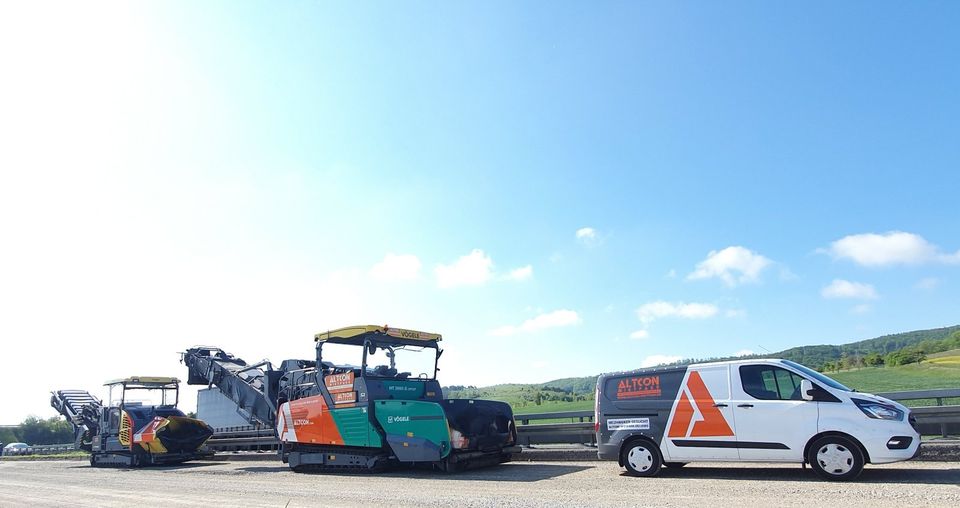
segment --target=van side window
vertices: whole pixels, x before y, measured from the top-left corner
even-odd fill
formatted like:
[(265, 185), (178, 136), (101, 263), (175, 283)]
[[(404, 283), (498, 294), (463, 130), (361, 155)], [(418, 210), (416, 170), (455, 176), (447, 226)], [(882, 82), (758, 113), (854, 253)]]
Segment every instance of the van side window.
[(742, 386), (745, 393), (756, 399), (765, 400), (801, 400), (800, 385), (803, 378), (785, 369), (770, 365), (744, 365), (739, 368)]

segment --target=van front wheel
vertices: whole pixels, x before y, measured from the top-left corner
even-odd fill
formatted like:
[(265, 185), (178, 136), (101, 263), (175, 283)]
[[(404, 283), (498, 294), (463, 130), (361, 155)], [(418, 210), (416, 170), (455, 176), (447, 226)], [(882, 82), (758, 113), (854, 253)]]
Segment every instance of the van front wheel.
[(631, 476), (652, 477), (659, 473), (662, 463), (662, 457), (657, 446), (645, 440), (635, 440), (628, 443), (622, 450), (622, 461), (628, 472)]
[(858, 445), (848, 438), (842, 436), (830, 435), (821, 438), (812, 443), (809, 449), (807, 460), (816, 474), (825, 480), (840, 481), (852, 480), (861, 474), (864, 466), (864, 456)]

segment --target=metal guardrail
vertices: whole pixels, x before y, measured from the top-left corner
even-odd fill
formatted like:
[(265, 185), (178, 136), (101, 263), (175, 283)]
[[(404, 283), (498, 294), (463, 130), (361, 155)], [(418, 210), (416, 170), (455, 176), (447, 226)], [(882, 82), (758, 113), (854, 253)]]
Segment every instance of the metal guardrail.
[(215, 433), (207, 442), (205, 446), (209, 449), (215, 451), (276, 451), (279, 447), (279, 441), (275, 438), (275, 430), (271, 427), (251, 426), (216, 428)]
[(42, 445), (29, 446), (25, 448), (17, 450), (18, 454), (10, 456), (27, 455), (46, 455), (76, 451), (73, 443), (68, 443), (66, 444)]
[[(525, 446), (530, 446), (538, 444), (559, 444), (578, 443), (596, 445), (596, 439), (594, 420), (594, 411), (575, 411), (523, 414), (515, 415), (515, 419), (518, 423), (517, 427), (519, 444)], [(563, 420), (568, 418), (571, 422), (558, 422), (531, 424), (530, 421), (547, 420)]]
[[(524, 445), (576, 443), (595, 444), (594, 419), (593, 411), (588, 410), (514, 415), (517, 425), (519, 444)], [(928, 390), (883, 393), (878, 395), (897, 401), (907, 401), (925, 399), (935, 399), (939, 405), (910, 408), (921, 428), (938, 428), (942, 435), (947, 436), (948, 426), (960, 424), (960, 405), (943, 405), (944, 399), (960, 398), (960, 389)], [(247, 426), (216, 429), (217, 433), (207, 442), (211, 450), (224, 451), (254, 450), (259, 451), (276, 450), (278, 445), (272, 428)], [(538, 421), (548, 421), (548, 423), (530, 423)], [(567, 422), (559, 422), (555, 420), (571, 420)]]
[(944, 398), (960, 398), (960, 389), (932, 389), (930, 390), (904, 391), (898, 392), (877, 393), (876, 395), (898, 401), (928, 399), (936, 399), (938, 406), (942, 406)]

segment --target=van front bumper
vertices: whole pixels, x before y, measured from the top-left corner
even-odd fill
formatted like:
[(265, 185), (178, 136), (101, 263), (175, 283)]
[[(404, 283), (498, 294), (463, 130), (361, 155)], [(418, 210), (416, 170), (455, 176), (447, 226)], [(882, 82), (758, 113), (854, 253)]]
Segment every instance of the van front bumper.
[(867, 452), (871, 463), (880, 464), (909, 460), (919, 455), (920, 441), (920, 436), (908, 423), (893, 429), (887, 429), (883, 432), (874, 432), (867, 435), (858, 437)]

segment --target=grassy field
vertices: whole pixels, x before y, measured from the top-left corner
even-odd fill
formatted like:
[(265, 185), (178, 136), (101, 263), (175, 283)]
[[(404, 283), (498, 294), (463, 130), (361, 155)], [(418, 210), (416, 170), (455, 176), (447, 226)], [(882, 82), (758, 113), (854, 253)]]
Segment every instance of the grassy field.
[(918, 364), (888, 368), (883, 367), (875, 368), (866, 368), (829, 374), (834, 378), (844, 384), (859, 391), (874, 392), (883, 392), (930, 389), (935, 388), (960, 388), (960, 356), (946, 356), (928, 360)]
[[(927, 356), (928, 359), (933, 360), (940, 358), (944, 358), (954, 356), (960, 357), (960, 349), (952, 349), (949, 351), (944, 351), (941, 353), (934, 353), (931, 355)], [(956, 358), (953, 359), (956, 360)]]
[[(884, 367), (862, 369), (829, 374), (835, 379), (851, 388), (870, 393), (919, 390), (941, 388), (960, 388), (960, 355), (938, 356), (918, 364), (888, 368)], [(907, 406), (919, 406), (934, 405), (936, 400), (922, 400), (906, 401)], [(960, 404), (960, 398), (943, 400), (944, 404)]]

